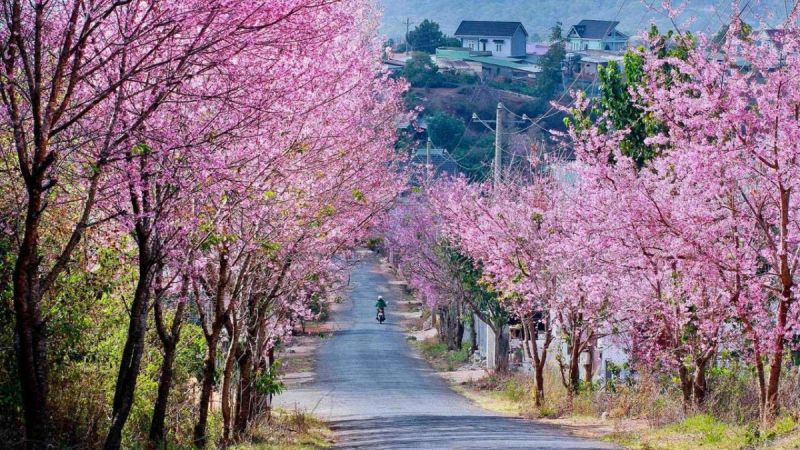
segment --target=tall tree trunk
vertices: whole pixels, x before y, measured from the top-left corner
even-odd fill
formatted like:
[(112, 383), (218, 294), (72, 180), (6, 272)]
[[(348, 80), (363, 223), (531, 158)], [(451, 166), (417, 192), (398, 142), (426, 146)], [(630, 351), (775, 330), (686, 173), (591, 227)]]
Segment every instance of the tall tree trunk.
[(34, 180), (34, 185), (28, 187), (28, 201), (23, 240), (18, 251), (13, 277), (13, 297), (16, 325), (16, 344), (18, 369), (25, 423), (25, 440), (27, 448), (44, 448), (49, 444), (47, 399), (48, 395), (47, 335), (41, 312), (41, 295), (39, 283), (39, 262), (38, 253), (40, 214), (42, 207), (41, 180)]
[(157, 446), (165, 442), (165, 420), (169, 396), (172, 385), (174, 373), (173, 367), (183, 319), (186, 293), (188, 288), (188, 281), (184, 278), (180, 302), (176, 309), (169, 335), (164, 326), (160, 302), (156, 302), (155, 313), (155, 320), (164, 351), (164, 356), (161, 367), (158, 386), (158, 390), (149, 434), (150, 443)]
[(779, 233), (779, 241), (778, 248), (774, 249), (778, 259), (777, 263), (778, 279), (781, 286), (781, 290), (775, 326), (776, 330), (775, 339), (771, 351), (769, 367), (769, 376), (767, 380), (765, 397), (762, 412), (762, 421), (768, 424), (774, 422), (779, 412), (779, 401), (778, 394), (785, 347), (785, 334), (788, 330), (788, 312), (794, 300), (793, 290), (794, 286), (794, 263), (790, 260), (791, 254), (789, 240), (791, 235), (790, 228), (790, 218), (793, 213), (790, 202), (791, 190), (779, 182), (780, 206), (779, 204), (780, 217), (778, 229)]
[(541, 407), (544, 401), (544, 372), (546, 364), (548, 350), (552, 337), (552, 333), (550, 332), (549, 319), (545, 321), (545, 335), (541, 350), (539, 349), (538, 340), (538, 326), (537, 322), (530, 320), (523, 320), (522, 324), (525, 342), (524, 344), (528, 357), (532, 361), (532, 365), (534, 372), (535, 386), (536, 390), (535, 397), (535, 407)]
[(205, 447), (206, 443), (206, 430), (209, 410), (214, 384), (214, 379), (216, 371), (216, 357), (217, 347), (219, 340), (219, 333), (217, 332), (207, 338), (207, 343), (206, 354), (203, 366), (203, 377), (198, 409), (198, 419), (194, 429), (194, 444), (199, 448)]
[(130, 310), (130, 319), (126, 342), (123, 352), (114, 395), (111, 425), (104, 446), (108, 450), (120, 449), (122, 433), (133, 403), (137, 379), (140, 369), (141, 358), (144, 352), (151, 287), (154, 266), (151, 261), (148, 246), (148, 240), (141, 237), (139, 264), (139, 278)]
[(209, 324), (201, 302), (199, 290), (195, 286), (195, 298), (198, 303), (198, 312), (207, 346), (203, 369), (203, 377), (198, 408), (199, 408), (198, 419), (194, 429), (194, 444), (198, 447), (205, 447), (207, 439), (206, 431), (210, 404), (215, 382), (217, 349), (220, 340), (221, 332), (228, 320), (231, 305), (226, 305), (226, 296), (230, 274), (229, 271), (228, 250), (225, 246), (219, 249), (219, 264), (216, 285), (214, 291), (213, 314)]
[[(783, 367), (783, 361), (785, 346), (785, 338), (783, 332), (779, 332), (775, 338), (769, 364), (769, 374), (767, 381), (764, 406), (762, 412), (762, 421), (770, 425), (777, 418), (779, 411), (779, 400), (778, 395), (781, 372)], [(791, 286), (787, 287), (785, 285), (782, 297), (778, 307), (778, 314), (776, 328), (782, 331), (787, 329), (787, 320), (788, 312), (791, 295)]]
[(706, 358), (699, 358), (696, 363), (692, 382), (693, 400), (696, 407), (702, 406), (705, 401), (707, 390), (706, 370), (708, 361)]
[(164, 354), (159, 377), (157, 396), (154, 407), (149, 434), (149, 440), (153, 446), (162, 446), (165, 442), (165, 421), (168, 404), (169, 395), (172, 385), (174, 370), (173, 366), (175, 357), (175, 345), (169, 344), (164, 346)]
[(238, 351), (239, 329), (235, 319), (233, 319), (229, 325), (229, 331), (232, 336), (225, 362), (223, 374), (223, 382), (221, 396), (221, 407), (223, 418), (223, 442), (226, 446), (230, 440), (232, 427), (233, 425), (231, 407), (232, 409), (231, 393), (233, 380), (234, 368), (237, 356), (240, 352)]
[(239, 362), (240, 372), (238, 386), (236, 416), (234, 427), (234, 433), (238, 436), (244, 433), (248, 427), (253, 405), (254, 384), (253, 375), (254, 371), (253, 362), (254, 358), (249, 345), (244, 348)]

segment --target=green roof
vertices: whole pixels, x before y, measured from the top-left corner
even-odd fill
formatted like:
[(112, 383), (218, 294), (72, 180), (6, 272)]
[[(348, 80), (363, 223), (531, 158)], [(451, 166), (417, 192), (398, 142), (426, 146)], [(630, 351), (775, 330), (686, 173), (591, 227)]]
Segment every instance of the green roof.
[(467, 60), (477, 62), (483, 64), (495, 65), (497, 66), (510, 68), (516, 70), (533, 73), (537, 73), (541, 72), (541, 67), (535, 64), (523, 63), (513, 60), (503, 58), (489, 57), (470, 56), (464, 59)]

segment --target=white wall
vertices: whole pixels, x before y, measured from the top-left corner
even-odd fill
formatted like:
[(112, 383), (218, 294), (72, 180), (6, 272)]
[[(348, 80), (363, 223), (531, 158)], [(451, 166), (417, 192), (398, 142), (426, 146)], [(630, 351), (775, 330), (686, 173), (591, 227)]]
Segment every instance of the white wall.
[[(483, 43), (479, 41), (483, 39), (487, 41), (485, 44), (485, 51), (492, 52), (492, 56), (507, 57), (512, 56), (512, 43), (509, 38), (491, 37), (482, 37), (478, 38), (462, 38), (462, 46), (477, 51), (484, 51)], [(500, 52), (496, 49), (498, 44), (494, 41), (502, 41)], [(522, 44), (522, 50), (521, 54), (525, 55), (525, 42), (523, 39)]]

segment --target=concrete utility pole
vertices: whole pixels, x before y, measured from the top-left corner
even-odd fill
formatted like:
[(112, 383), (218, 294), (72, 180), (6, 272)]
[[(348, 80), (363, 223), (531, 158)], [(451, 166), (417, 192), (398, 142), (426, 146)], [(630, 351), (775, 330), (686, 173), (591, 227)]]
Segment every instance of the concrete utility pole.
[(430, 172), (431, 158), (430, 160), (432, 143), (430, 137), (428, 137), (426, 147), (426, 176), (429, 181), (430, 179)]
[[(488, 129), (495, 132), (495, 150), (493, 166), (493, 185), (498, 186), (502, 180), (502, 166), (503, 134), (517, 134), (521, 132), (504, 132), (505, 121), (504, 116), (507, 110), (501, 101), (497, 103), (496, 116), (495, 120), (486, 120), (480, 119), (476, 113), (472, 113), (472, 121), (478, 122), (482, 124)], [(519, 120), (512, 120), (508, 123), (515, 124), (523, 124), (529, 122), (534, 123), (534, 120), (529, 117), (524, 113)], [(495, 123), (494, 129), (488, 124)]]
[(502, 160), (502, 141), (503, 127), (504, 105), (499, 101), (496, 111), (495, 144), (494, 167), (494, 178), (493, 180), (494, 186), (498, 186), (501, 182)]
[(408, 38), (409, 38), (410, 26), (415, 23), (413, 21), (412, 23), (408, 17), (405, 22), (406, 28), (405, 40), (406, 48), (406, 52), (407, 56), (410, 52), (409, 50), (411, 46), (410, 45)]

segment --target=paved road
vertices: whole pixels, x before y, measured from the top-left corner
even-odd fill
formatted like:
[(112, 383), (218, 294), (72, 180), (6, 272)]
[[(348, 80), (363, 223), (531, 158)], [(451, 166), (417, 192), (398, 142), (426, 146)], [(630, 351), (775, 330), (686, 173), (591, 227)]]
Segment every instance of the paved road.
[[(364, 252), (362, 261), (353, 270), (347, 303), (333, 316), (340, 329), (318, 349), (315, 381), (291, 388), (275, 400), (280, 406), (306, 409), (328, 422), (337, 434), (336, 448), (398, 449), (403, 448), (491, 448), (495, 449), (512, 448), (615, 448), (609, 444), (570, 437), (559, 429), (520, 419), (496, 415), (482, 410), (451, 390), (424, 362), (415, 356), (408, 345), (393, 308), (393, 300), (404, 296), (402, 286), (381, 268), (377, 256)], [(388, 303), (386, 324), (380, 325), (374, 320), (374, 303), (378, 295), (383, 295)]]

